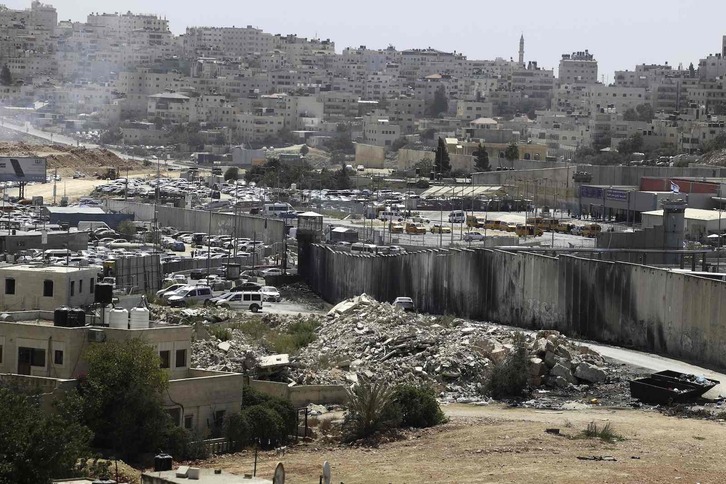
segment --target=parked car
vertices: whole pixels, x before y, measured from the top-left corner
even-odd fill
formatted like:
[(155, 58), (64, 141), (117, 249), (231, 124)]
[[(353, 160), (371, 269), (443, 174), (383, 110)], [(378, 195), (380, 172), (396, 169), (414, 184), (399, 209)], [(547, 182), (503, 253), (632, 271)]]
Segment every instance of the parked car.
[(415, 312), (415, 305), (411, 297), (398, 297), (394, 300), (393, 305), (401, 308), (407, 312)]
[(463, 236), (463, 240), (468, 242), (471, 241), (483, 241), (484, 239), (484, 235), (479, 232), (471, 231), (473, 232), (466, 232)]
[(178, 290), (176, 293), (168, 298), (169, 305), (173, 307), (186, 306), (195, 303), (201, 303), (213, 297), (212, 289), (207, 286), (195, 286)]
[(262, 275), (263, 277), (272, 276), (279, 276), (283, 274), (283, 273), (282, 269), (278, 268), (269, 268), (262, 271)]
[(173, 293), (182, 288), (186, 286), (186, 283), (175, 283), (171, 285), (156, 292), (156, 296), (162, 298), (168, 293)]
[(262, 287), (262, 285), (254, 282), (245, 282), (233, 287), (230, 292), (254, 292), (259, 291)]
[(263, 296), (263, 301), (281, 302), (281, 296), (277, 288), (270, 286), (263, 286), (258, 290)]
[(431, 233), (447, 233), (445, 234), (451, 233), (451, 229), (450, 227), (439, 224), (433, 224), (432, 228), (430, 230)]
[(257, 312), (263, 309), (264, 305), (264, 299), (262, 293), (258, 292), (234, 292), (230, 297), (216, 303), (217, 306), (232, 309), (240, 309), (244, 310), (248, 309), (253, 312)]
[(185, 245), (183, 242), (179, 241), (175, 241), (170, 243), (170, 248), (172, 251), (179, 252), (184, 252), (185, 250)]
[(223, 301), (231, 297), (234, 293), (235, 292), (226, 292), (218, 296), (213, 297), (209, 299), (204, 302), (204, 306), (207, 306), (216, 305), (218, 302)]

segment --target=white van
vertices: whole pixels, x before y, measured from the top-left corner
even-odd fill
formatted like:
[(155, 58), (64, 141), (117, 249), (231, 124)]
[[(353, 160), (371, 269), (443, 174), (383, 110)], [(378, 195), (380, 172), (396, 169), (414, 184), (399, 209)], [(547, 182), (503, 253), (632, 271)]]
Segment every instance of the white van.
[(78, 232), (85, 231), (94, 231), (98, 229), (105, 229), (110, 230), (110, 228), (105, 222), (99, 221), (79, 221), (77, 226)]
[(248, 309), (255, 313), (263, 309), (264, 305), (264, 298), (262, 293), (258, 291), (253, 292), (237, 292), (228, 298), (218, 301), (216, 305), (231, 309), (244, 310)]
[(464, 223), (466, 220), (466, 214), (464, 211), (460, 210), (454, 210), (456, 211), (451, 211), (448, 218), (449, 223)]
[(213, 294), (211, 288), (207, 286), (188, 286), (179, 290), (167, 299), (170, 306), (187, 306), (193, 303), (203, 303), (207, 300), (212, 298)]
[(264, 205), (262, 215), (269, 217), (278, 217), (282, 214), (286, 214), (290, 212), (294, 212), (294, 208), (290, 204), (286, 203), (268, 203)]

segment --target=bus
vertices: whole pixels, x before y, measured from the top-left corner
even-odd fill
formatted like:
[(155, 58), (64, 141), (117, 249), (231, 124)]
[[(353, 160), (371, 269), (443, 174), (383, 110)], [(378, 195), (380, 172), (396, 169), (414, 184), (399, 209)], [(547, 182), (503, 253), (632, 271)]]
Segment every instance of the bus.
[(262, 212), (262, 216), (273, 217), (279, 217), (283, 214), (286, 214), (291, 212), (295, 212), (293, 207), (288, 203), (277, 202), (279, 203), (265, 203)]

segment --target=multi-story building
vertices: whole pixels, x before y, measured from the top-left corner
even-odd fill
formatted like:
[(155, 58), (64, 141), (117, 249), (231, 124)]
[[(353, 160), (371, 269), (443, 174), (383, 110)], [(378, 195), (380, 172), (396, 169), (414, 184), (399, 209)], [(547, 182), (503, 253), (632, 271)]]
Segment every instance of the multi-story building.
[(391, 146), (394, 142), (402, 136), (402, 132), (400, 126), (391, 123), (389, 119), (384, 117), (383, 113), (375, 113), (363, 117), (363, 139), (365, 143), (385, 147)]
[(629, 109), (648, 102), (649, 101), (645, 88), (637, 88), (610, 86), (595, 85), (586, 87), (584, 101), (591, 116), (597, 113), (613, 112), (624, 113)]
[(183, 37), (183, 44), (184, 54), (189, 58), (218, 54), (225, 56), (237, 57), (264, 54), (274, 49), (274, 36), (248, 25), (244, 28), (228, 27), (189, 27)]
[(563, 54), (559, 64), (558, 79), (561, 84), (596, 84), (598, 81), (598, 65), (592, 54), (586, 49), (585, 51), (574, 52), (571, 54)]
[(168, 390), (164, 395), (164, 405), (175, 423), (203, 438), (220, 431), (224, 417), (240, 411), (244, 379), (243, 374), (192, 369), (191, 364), (191, 340), (193, 328), (188, 326), (153, 324), (144, 328), (135, 329), (101, 326), (81, 326), (75, 327), (55, 326), (53, 322), (35, 318), (31, 321), (0, 321), (0, 381), (41, 390), (45, 398), (57, 397), (67, 390), (74, 387), (75, 380), (88, 371), (88, 364), (84, 358), (85, 350), (92, 345), (102, 345), (108, 342), (129, 340), (133, 338), (142, 338), (158, 352), (161, 367), (167, 371), (170, 380)]

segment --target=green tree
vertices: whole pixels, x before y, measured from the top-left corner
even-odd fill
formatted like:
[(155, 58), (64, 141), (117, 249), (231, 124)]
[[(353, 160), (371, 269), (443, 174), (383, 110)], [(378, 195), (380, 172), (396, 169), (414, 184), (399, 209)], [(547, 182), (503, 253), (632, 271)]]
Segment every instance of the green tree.
[(378, 431), (396, 427), (400, 422), (402, 416), (392, 413), (393, 389), (382, 383), (366, 383), (356, 384), (352, 390), (348, 389), (347, 408), (343, 425), (343, 436), (345, 441), (352, 441), (371, 436)]
[(445, 417), (436, 399), (435, 392), (430, 388), (406, 384), (395, 386), (392, 398), (393, 404), (399, 408), (399, 412), (401, 416), (401, 426), (406, 427), (424, 428), (434, 426), (444, 422)]
[(425, 158), (414, 165), (414, 170), (418, 170), (419, 176), (429, 178), (430, 174), (434, 169), (434, 164), (430, 158)]
[(429, 114), (435, 117), (439, 115), (448, 111), (448, 99), (446, 93), (445, 87), (441, 84), (437, 89), (434, 94), (434, 98), (431, 105), (429, 107)]
[(227, 181), (231, 180), (234, 181), (239, 179), (239, 168), (235, 167), (230, 167), (225, 171), (224, 176), (224, 180)]
[(518, 147), (516, 143), (512, 142), (506, 148), (504, 153), (504, 157), (511, 163), (513, 168), (513, 162), (519, 159), (519, 151)]
[(636, 106), (636, 111), (638, 115), (638, 120), (644, 122), (650, 122), (654, 119), (655, 113), (653, 107), (648, 103), (644, 103)]
[(429, 128), (425, 130), (420, 134), (420, 138), (423, 140), (433, 140), (435, 136), (436, 130), (433, 128)]
[(68, 421), (60, 414), (47, 413), (40, 408), (38, 398), (25, 395), (15, 390), (0, 386), (0, 483), (29, 484), (48, 482), (52, 478), (64, 478), (76, 475), (77, 462), (90, 456), (90, 442), (93, 435), (91, 430), (73, 421)]
[(334, 188), (338, 190), (344, 190), (352, 188), (352, 181), (350, 175), (349, 170), (343, 165), (340, 170), (336, 171), (333, 176), (334, 182)]
[(136, 226), (132, 221), (128, 220), (123, 220), (125, 221), (120, 222), (117, 228), (118, 233), (128, 238), (133, 237), (136, 233)]
[(5, 63), (2, 68), (0, 70), (0, 84), (4, 86), (8, 86), (12, 85), (13, 81), (11, 72), (8, 67)]
[(479, 142), (478, 148), (473, 152), (475, 159), (475, 166), (477, 170), (482, 171), (489, 171), (491, 170), (488, 153), (485, 147)]
[(691, 62), (688, 68), (690, 78), (695, 78), (696, 71), (695, 70), (693, 63)]
[(445, 142), (443, 138), (439, 138), (434, 162), (435, 171), (437, 175), (447, 175), (451, 170), (450, 158), (448, 152)]
[(624, 154), (631, 154), (635, 152), (640, 152), (643, 147), (643, 139), (642, 134), (636, 133), (631, 136), (619, 142), (618, 147), (618, 152)]
[(306, 145), (308, 144), (303, 144), (300, 150), (300, 154), (303, 156), (306, 156), (309, 152), (309, 147)]
[(527, 388), (529, 375), (529, 359), (527, 354), (527, 350), (523, 335), (517, 334), (515, 338), (514, 347), (512, 352), (505, 361), (495, 366), (484, 388), (485, 393), (496, 399), (514, 397), (514, 398), (523, 396)]
[(111, 449), (131, 462), (143, 453), (155, 452), (164, 447), (172, 428), (171, 420), (163, 407), (163, 395), (168, 387), (168, 373), (160, 367), (160, 358), (153, 346), (146, 344), (140, 337), (121, 342), (110, 342), (90, 346), (85, 355), (88, 366), (88, 371), (78, 390), (83, 403), (83, 417), (86, 424), (95, 434), (94, 445), (100, 448)]

